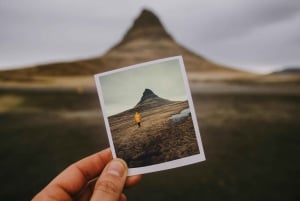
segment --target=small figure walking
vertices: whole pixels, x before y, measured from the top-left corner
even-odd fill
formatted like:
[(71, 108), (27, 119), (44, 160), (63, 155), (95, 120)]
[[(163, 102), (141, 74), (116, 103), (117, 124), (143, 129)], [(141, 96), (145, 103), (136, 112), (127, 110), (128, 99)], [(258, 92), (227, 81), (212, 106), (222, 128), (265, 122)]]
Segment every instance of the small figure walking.
[(138, 125), (138, 127), (141, 127), (141, 116), (137, 111), (134, 116), (134, 118), (135, 120)]

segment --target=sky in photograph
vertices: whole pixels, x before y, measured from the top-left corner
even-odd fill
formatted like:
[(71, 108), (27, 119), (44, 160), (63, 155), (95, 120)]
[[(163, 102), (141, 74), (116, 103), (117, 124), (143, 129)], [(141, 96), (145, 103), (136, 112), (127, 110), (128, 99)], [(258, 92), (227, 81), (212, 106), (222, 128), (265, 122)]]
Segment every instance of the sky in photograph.
[(184, 1), (164, 0), (124, 0), (120, 1), (112, 0), (29, 0), (24, 1), (12, 0), (0, 0), (0, 69), (6, 69), (59, 61), (68, 61), (98, 56), (103, 54), (121, 40), (121, 39), (143, 8), (149, 9), (158, 15), (165, 27), (178, 42), (196, 53), (216, 62), (244, 70), (261, 73), (265, 73), (285, 67), (300, 67), (300, 5), (299, 0), (253, 0), (249, 1), (233, 0), (188, 0)]
[(150, 64), (133, 66), (128, 70), (123, 70), (110, 74), (99, 77), (103, 99), (104, 97), (105, 110), (108, 116), (119, 113), (132, 108), (139, 102), (146, 88), (152, 90), (157, 95), (162, 98), (174, 101), (182, 101), (187, 100), (186, 90), (183, 79), (184, 74), (182, 74), (179, 60), (176, 58), (161, 62), (157, 62)]

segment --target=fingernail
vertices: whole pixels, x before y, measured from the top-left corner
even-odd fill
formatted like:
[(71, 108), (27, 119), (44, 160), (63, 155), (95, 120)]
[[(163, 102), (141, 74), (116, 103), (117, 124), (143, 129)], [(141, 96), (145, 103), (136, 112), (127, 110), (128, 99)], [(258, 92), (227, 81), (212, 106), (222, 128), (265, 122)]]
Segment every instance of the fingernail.
[(108, 167), (107, 173), (110, 174), (117, 176), (122, 177), (125, 171), (125, 168), (121, 161), (115, 160), (111, 162)]

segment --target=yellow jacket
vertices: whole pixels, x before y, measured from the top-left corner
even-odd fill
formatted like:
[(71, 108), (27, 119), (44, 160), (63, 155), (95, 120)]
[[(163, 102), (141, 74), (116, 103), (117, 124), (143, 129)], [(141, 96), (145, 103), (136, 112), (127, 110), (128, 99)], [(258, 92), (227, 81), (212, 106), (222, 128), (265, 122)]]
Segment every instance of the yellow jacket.
[(134, 116), (135, 121), (138, 123), (141, 121), (141, 116), (137, 111)]

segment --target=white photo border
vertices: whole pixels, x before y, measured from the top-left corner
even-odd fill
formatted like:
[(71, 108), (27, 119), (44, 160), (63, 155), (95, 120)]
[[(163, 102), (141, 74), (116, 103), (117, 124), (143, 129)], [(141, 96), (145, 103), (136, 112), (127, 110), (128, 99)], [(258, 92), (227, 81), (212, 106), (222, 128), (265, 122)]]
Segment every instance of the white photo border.
[(109, 124), (108, 117), (105, 106), (104, 100), (103, 93), (100, 82), (100, 77), (120, 72), (134, 69), (146, 66), (151, 64), (160, 63), (172, 60), (178, 60), (180, 65), (181, 73), (185, 87), (185, 90), (189, 107), (191, 114), (193, 124), (197, 142), (199, 150), (199, 153), (194, 155), (174, 160), (152, 165), (134, 168), (129, 168), (128, 172), (128, 176), (132, 176), (135, 175), (148, 173), (170, 169), (184, 166), (204, 161), (206, 160), (205, 156), (199, 128), (196, 115), (191, 93), (187, 76), (182, 56), (173, 56), (175, 57), (170, 57), (151, 61), (143, 63), (133, 65), (110, 71), (105, 72), (103, 73), (95, 74), (94, 77), (96, 83), (97, 91), (104, 120), (110, 147), (112, 152), (113, 158), (117, 158), (116, 153)]

